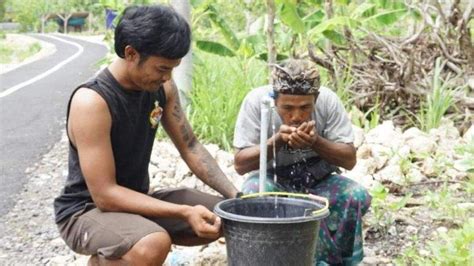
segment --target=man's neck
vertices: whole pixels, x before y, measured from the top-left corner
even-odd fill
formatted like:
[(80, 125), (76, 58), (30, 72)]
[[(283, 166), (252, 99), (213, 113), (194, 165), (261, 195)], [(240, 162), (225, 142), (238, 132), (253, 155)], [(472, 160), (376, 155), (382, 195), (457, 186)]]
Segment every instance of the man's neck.
[(112, 75), (123, 88), (127, 90), (132, 90), (135, 86), (133, 82), (130, 79), (126, 70), (126, 61), (120, 58), (116, 58), (108, 67), (109, 70)]

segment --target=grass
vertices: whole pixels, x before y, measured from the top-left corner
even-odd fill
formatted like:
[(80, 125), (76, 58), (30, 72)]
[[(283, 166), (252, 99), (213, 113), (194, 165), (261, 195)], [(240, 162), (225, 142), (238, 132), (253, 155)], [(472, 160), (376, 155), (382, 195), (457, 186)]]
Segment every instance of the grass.
[(22, 46), (16, 46), (11, 44), (6, 41), (6, 38), (0, 38), (0, 64), (8, 64), (14, 62), (18, 63), (23, 61), (27, 58), (35, 54), (41, 50), (41, 46), (37, 41), (31, 44), (26, 47)]
[(207, 142), (214, 143), (229, 151), (233, 148), (232, 144), (234, 127), (240, 107), (241, 103), (247, 92), (253, 88), (266, 84), (267, 80), (267, 74), (264, 62), (256, 60), (248, 60), (242, 61), (237, 58), (219, 57), (219, 56), (202, 53), (195, 55), (196, 61), (193, 77), (193, 88), (190, 96), (191, 110), (189, 114), (189, 118), (195, 133), (199, 139), (203, 139)]
[(451, 106), (452, 107), (455, 101), (454, 98), (454, 93), (458, 88), (454, 89), (450, 89), (450, 85), (449, 80), (450, 78), (449, 73), (445, 81), (441, 77), (441, 73), (443, 69), (444, 64), (442, 63), (440, 57), (436, 61), (435, 66), (432, 85), (432, 93), (428, 95), (425, 103), (423, 104), (421, 109), (417, 118), (420, 125), (419, 127), (427, 133), (430, 129), (439, 127), (442, 118)]
[[(193, 54), (194, 73), (193, 71), (193, 84), (189, 99), (190, 103), (190, 107), (187, 111), (188, 118), (198, 139), (205, 143), (211, 143), (219, 145), (220, 148), (230, 151), (234, 148), (232, 146), (234, 127), (242, 101), (246, 94), (253, 88), (267, 84), (267, 80), (268, 74), (265, 62), (255, 59), (247, 59), (243, 60), (236, 57), (232, 58), (219, 56), (198, 51)], [(164, 137), (164, 130), (159, 130), (158, 135), (159, 139)]]

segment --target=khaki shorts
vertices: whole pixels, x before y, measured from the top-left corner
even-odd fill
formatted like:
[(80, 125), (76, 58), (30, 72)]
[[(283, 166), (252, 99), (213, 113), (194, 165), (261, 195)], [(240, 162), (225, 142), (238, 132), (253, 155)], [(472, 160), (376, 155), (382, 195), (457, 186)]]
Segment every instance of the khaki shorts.
[[(171, 236), (172, 240), (177, 237), (185, 237), (196, 238), (197, 236), (193, 231), (189, 224), (182, 220), (169, 218), (147, 218), (135, 214), (115, 212), (102, 212), (92, 203), (86, 205), (85, 209), (73, 214), (69, 219), (57, 225), (61, 236), (72, 250), (78, 253), (88, 255), (92, 255), (96, 254), (109, 259), (117, 259), (123, 256), (137, 242), (142, 238), (149, 234), (157, 232), (166, 232)], [(212, 211), (215, 205), (224, 198), (204, 193), (197, 190), (185, 188), (159, 190), (149, 196), (165, 201), (178, 204), (184, 204), (193, 206), (198, 205), (203, 205)]]

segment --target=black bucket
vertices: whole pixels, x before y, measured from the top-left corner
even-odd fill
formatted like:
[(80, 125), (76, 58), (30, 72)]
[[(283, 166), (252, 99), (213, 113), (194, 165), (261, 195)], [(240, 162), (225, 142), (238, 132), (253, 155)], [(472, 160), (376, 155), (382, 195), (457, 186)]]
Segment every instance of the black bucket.
[(324, 205), (310, 200), (294, 198), (280, 198), (266, 196), (246, 199), (228, 199), (217, 204), (214, 211), (223, 221), (223, 229), (226, 242), (228, 265), (244, 266), (277, 265), (314, 265), (314, 260), (318, 235), (320, 220), (328, 216), (329, 212)]

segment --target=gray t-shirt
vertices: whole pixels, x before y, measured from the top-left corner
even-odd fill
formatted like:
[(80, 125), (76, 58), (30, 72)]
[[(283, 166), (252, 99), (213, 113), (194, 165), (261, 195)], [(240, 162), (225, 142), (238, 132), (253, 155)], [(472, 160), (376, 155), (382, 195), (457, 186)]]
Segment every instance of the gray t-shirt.
[[(316, 123), (315, 127), (320, 136), (330, 141), (338, 143), (352, 143), (354, 140), (354, 136), (351, 123), (349, 119), (342, 103), (336, 94), (328, 88), (321, 87), (312, 118)], [(262, 99), (269, 96), (272, 91), (271, 85), (256, 88), (249, 92), (242, 103), (235, 127), (233, 144), (235, 148), (242, 149), (260, 144), (260, 121), (261, 103)], [(299, 162), (304, 161), (308, 158), (319, 156), (312, 150), (300, 150), (296, 151), (283, 148), (278, 151), (276, 157), (277, 163), (277, 167), (290, 165)], [(275, 132), (280, 128), (282, 121), (275, 109), (273, 109), (271, 119), (275, 124)], [(268, 139), (274, 134), (271, 123), (268, 129)], [(268, 169), (273, 168), (273, 161), (268, 162)]]

